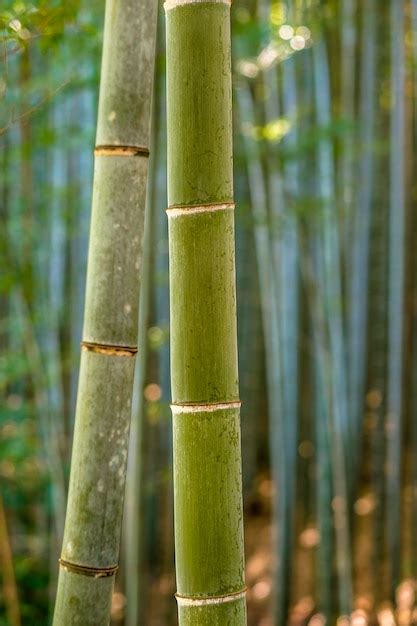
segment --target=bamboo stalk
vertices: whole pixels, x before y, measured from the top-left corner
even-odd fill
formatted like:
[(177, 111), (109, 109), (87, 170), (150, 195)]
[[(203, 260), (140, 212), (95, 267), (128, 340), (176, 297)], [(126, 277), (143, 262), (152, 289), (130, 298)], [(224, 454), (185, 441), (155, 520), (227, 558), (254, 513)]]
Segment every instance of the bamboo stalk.
[[(413, 292), (411, 326), (412, 347), (411, 358), (411, 373), (410, 382), (411, 386), (410, 395), (410, 415), (411, 419), (410, 436), (411, 441), (412, 457), (410, 465), (411, 482), (413, 485), (417, 484), (417, 286), (415, 277), (417, 276), (416, 268), (417, 270), (416, 256), (412, 264), (413, 278), (412, 288)], [(414, 101), (413, 122), (413, 138), (415, 146), (417, 135), (417, 116), (415, 107), (417, 92), (417, 83), (416, 79), (417, 67), (417, 0), (411, 0), (411, 27), (413, 35), (412, 42), (412, 60), (414, 89), (412, 96)], [(417, 577), (417, 537), (415, 532), (412, 532), (411, 539), (411, 575), (415, 580)], [(413, 490), (411, 506), (411, 526), (413, 529), (417, 527), (417, 493)], [(412, 220), (414, 246), (417, 239), (417, 221), (414, 216)]]
[(150, 189), (154, 175), (154, 165), (151, 157), (147, 195), (144, 234), (144, 242), (142, 264), (142, 279), (140, 292), (139, 315), (139, 337), (144, 338), (139, 355), (135, 375), (134, 385), (136, 392), (133, 403), (132, 418), (129, 448), (129, 462), (127, 475), (125, 508), (126, 548), (125, 552), (126, 574), (126, 594), (127, 602), (125, 622), (127, 626), (136, 626), (144, 617), (142, 564), (143, 566), (143, 519), (141, 514), (143, 486), (144, 480), (143, 474), (145, 405), (144, 392), (146, 378), (148, 357), (148, 347), (146, 339), (149, 326), (149, 315), (151, 291), (152, 257), (151, 252), (154, 217), (153, 213), (154, 207), (152, 193)]
[[(298, 165), (295, 161), (286, 163), (280, 172), (274, 147), (270, 145), (267, 156), (268, 172), (268, 203), (273, 223), (272, 234), (271, 272), (276, 285), (269, 297), (276, 297), (277, 319), (272, 318), (269, 322), (278, 326), (278, 347), (268, 340), (267, 351), (275, 349), (278, 354), (273, 358), (282, 360), (279, 366), (281, 385), (275, 392), (269, 393), (271, 401), (271, 438), (282, 436), (280, 432), (282, 427), (285, 444), (281, 454), (282, 469), (278, 473), (285, 485), (280, 491), (280, 499), (286, 498), (278, 506), (282, 518), (275, 522), (281, 528), (282, 545), (278, 548), (280, 567), (276, 571), (275, 589), (279, 590), (275, 619), (279, 623), (286, 618), (290, 601), (294, 540), (297, 463), (298, 413), (298, 277), (298, 242), (297, 221), (293, 204), (297, 190)], [(286, 118), (295, 119), (296, 107), (295, 56), (282, 63), (282, 90), (283, 102), (282, 113)], [(274, 66), (266, 74), (266, 86), (269, 93), (265, 103), (265, 123), (272, 122), (280, 113), (277, 70)], [(294, 149), (298, 140), (295, 127), (284, 140), (284, 145)], [(277, 392), (283, 395), (278, 404), (272, 404), (272, 399)], [(265, 255), (268, 250), (261, 244)], [(272, 387), (277, 385), (271, 381)]]
[[(266, 380), (269, 415), (269, 442), (271, 473), (276, 491), (273, 503), (273, 517), (274, 521), (273, 534), (274, 564), (273, 613), (277, 623), (285, 620), (289, 594), (288, 576), (290, 553), (288, 518), (286, 507), (287, 497), (287, 468), (286, 443), (282, 386), (282, 368), (279, 335), (279, 320), (278, 299), (270, 234), (268, 229), (267, 196), (263, 177), (259, 142), (244, 134), (250, 198), (253, 212), (254, 224), (255, 248), (260, 290), (262, 324), (265, 340)], [(253, 123), (254, 119), (253, 103), (248, 85), (242, 85), (237, 92), (239, 111), (243, 124)]]
[(171, 370), (174, 460), (174, 495), (177, 595), (180, 626), (240, 626), (246, 624), (243, 545), (243, 527), (236, 321), (231, 102), (230, 23), (230, 5), (226, 2), (185, 2), (181, 0), (169, 0), (165, 3), (167, 30), (167, 112), (171, 338)]
[(115, 0), (107, 0), (95, 159), (94, 185), (82, 350), (68, 503), (54, 620), (55, 626), (62, 626), (78, 622), (86, 626), (103, 626), (109, 623), (112, 591), (118, 559), (137, 335), (139, 288), (138, 274), (140, 269), (146, 183), (150, 112), (157, 4), (143, 1), (128, 0), (122, 5)]
[[(410, 472), (410, 481), (413, 488), (412, 494), (410, 515), (412, 532), (409, 550), (410, 556), (410, 574), (415, 580), (417, 577), (417, 538), (414, 530), (417, 524), (417, 498), (414, 487), (417, 483), (417, 378), (417, 287), (414, 279), (412, 287), (413, 291), (413, 299), (411, 325), (411, 365), (410, 388), (410, 443), (411, 449)], [(416, 234), (417, 228), (414, 220), (413, 229), (413, 240), (416, 241)], [(417, 275), (415, 270), (416, 264), (414, 260), (413, 267), (414, 276)]]
[(372, 198), (374, 171), (373, 145), (375, 129), (374, 112), (375, 105), (376, 49), (375, 35), (376, 31), (375, 16), (375, 0), (366, 0), (363, 4), (362, 53), (363, 62), (361, 69), (360, 92), (360, 134), (363, 145), (360, 162), (359, 179), (359, 187), (354, 215), (352, 220), (350, 270), (348, 311), (349, 401), (350, 418), (354, 426), (352, 444), (354, 487), (358, 476), (362, 438), (362, 421), (364, 410), (364, 398), (366, 374), (368, 303), (369, 250), (370, 240)]
[[(340, 69), (341, 79), (341, 114), (346, 121), (352, 124), (355, 116), (355, 54), (356, 38), (355, 17), (357, 0), (341, 0), (341, 65)], [(351, 226), (353, 213), (354, 187), (353, 183), (354, 169), (353, 157), (354, 147), (353, 132), (349, 131), (343, 140), (340, 168), (340, 188), (342, 207), (342, 224), (345, 224), (343, 245), (344, 244), (346, 254), (350, 247)], [(348, 277), (348, 263), (345, 269)]]
[(301, 258), (301, 271), (309, 309), (312, 338), (311, 350), (313, 362), (313, 381), (315, 417), (314, 415), (316, 455), (316, 506), (317, 526), (320, 536), (320, 542), (317, 549), (316, 562), (316, 591), (318, 607), (330, 623), (332, 619), (334, 606), (333, 593), (334, 585), (332, 579), (333, 563), (334, 535), (331, 502), (333, 493), (332, 478), (334, 456), (334, 439), (331, 418), (331, 408), (329, 376), (329, 356), (326, 346), (326, 328), (319, 290), (320, 273), (319, 258), (319, 231), (309, 225), (308, 229), (311, 242), (306, 239)]
[[(146, 529), (145, 517), (142, 513), (145, 503), (144, 492), (146, 488), (145, 446), (149, 446), (146, 430), (146, 405), (144, 392), (149, 372), (150, 361), (148, 331), (151, 324), (152, 303), (154, 290), (155, 256), (157, 237), (157, 219), (159, 219), (159, 196), (163, 196), (164, 204), (166, 185), (159, 185), (158, 172), (161, 168), (165, 171), (164, 155), (159, 146), (159, 141), (166, 128), (161, 119), (161, 109), (165, 100), (164, 94), (160, 95), (163, 78), (157, 74), (155, 78), (151, 135), (151, 154), (150, 158), (146, 202), (142, 267), (142, 276), (139, 307), (139, 337), (145, 338), (138, 356), (135, 375), (132, 417), (126, 490), (124, 523), (125, 539), (124, 544), (125, 565), (126, 613), (125, 620), (127, 626), (135, 626), (144, 621), (148, 606), (144, 592), (146, 577), (144, 570)], [(157, 47), (157, 55), (161, 45), (159, 34), (162, 16), (158, 10)]]
[(403, 0), (392, 0), (390, 5), (391, 47), (391, 91), (392, 103), (390, 133), (390, 181), (389, 214), (388, 337), (388, 365), (387, 420), (386, 424), (387, 442), (386, 511), (388, 558), (388, 581), (393, 600), (400, 575), (401, 515), (401, 474), (402, 403), (404, 308), (404, 249), (405, 203), (404, 189), (405, 177), (405, 125), (404, 104), (405, 74), (404, 51), (404, 12), (405, 8)]
[[(286, 201), (283, 207), (282, 244), (280, 270), (281, 330), (283, 395), (285, 404), (285, 416), (287, 436), (287, 486), (288, 494), (286, 507), (288, 519), (288, 537), (291, 553), (295, 548), (295, 511), (297, 492), (297, 476), (299, 417), (299, 294), (300, 277), (299, 273), (298, 220), (295, 207), (299, 181), (299, 165), (297, 160), (290, 161), (283, 167), (283, 179)], [(282, 63), (282, 81), (283, 113), (284, 117), (291, 120), (294, 126), (289, 134), (283, 139), (283, 144), (291, 150), (297, 149), (298, 135), (297, 120), (296, 64), (298, 60), (296, 55)], [(289, 565), (289, 586), (291, 591), (291, 556)]]
[[(329, 397), (329, 373), (325, 323), (320, 302), (319, 284), (322, 280), (319, 261), (321, 247), (319, 235), (320, 219), (313, 215), (307, 217), (300, 235), (304, 235), (300, 241), (299, 250), (300, 271), (308, 310), (308, 322), (312, 338), (309, 349), (311, 356), (311, 380), (314, 402), (315, 473), (315, 516), (320, 539), (315, 556), (316, 590), (317, 608), (326, 618), (326, 623), (331, 623), (336, 611), (337, 602), (334, 569), (335, 537), (332, 506), (333, 488), (333, 467), (334, 459), (331, 414), (331, 403)], [(300, 121), (300, 137), (308, 130), (314, 122), (313, 89), (314, 75), (312, 54), (303, 54), (300, 71), (303, 87), (303, 101), (306, 111)], [(300, 188), (303, 180), (303, 194), (318, 194), (318, 178), (314, 167), (315, 156), (314, 151), (311, 155), (303, 154), (300, 169)], [(309, 403), (307, 409), (307, 416), (311, 415)]]
[[(335, 454), (333, 465), (335, 509), (336, 547), (337, 556), (336, 561), (339, 579), (339, 608), (343, 614), (349, 614), (352, 608), (352, 567), (350, 553), (351, 542), (348, 515), (348, 507), (349, 485), (348, 481), (350, 428), (347, 409), (346, 368), (341, 303), (342, 294), (341, 290), (340, 255), (339, 241), (335, 211), (335, 203), (332, 147), (326, 139), (319, 144), (318, 153), (319, 189), (323, 203), (322, 230), (319, 254), (319, 261), (323, 284), (323, 295), (329, 339), (329, 363), (327, 380), (332, 389), (329, 391), (332, 426), (332, 453)], [(321, 40), (313, 47), (313, 58), (317, 120), (322, 127), (330, 124), (330, 95), (327, 57), (324, 44)]]
[(325, 393), (325, 383), (323, 370), (315, 365), (319, 362), (321, 346), (320, 341), (320, 333), (316, 331), (313, 335), (314, 343), (313, 355), (315, 364), (313, 369), (315, 400), (315, 437), (317, 453), (316, 470), (317, 486), (316, 490), (317, 526), (320, 537), (320, 542), (317, 550), (316, 567), (318, 608), (326, 617), (330, 623), (334, 605), (333, 596), (333, 558), (334, 534), (331, 511), (332, 491), (332, 457), (331, 453), (332, 445), (329, 427), (330, 422), (329, 407)]

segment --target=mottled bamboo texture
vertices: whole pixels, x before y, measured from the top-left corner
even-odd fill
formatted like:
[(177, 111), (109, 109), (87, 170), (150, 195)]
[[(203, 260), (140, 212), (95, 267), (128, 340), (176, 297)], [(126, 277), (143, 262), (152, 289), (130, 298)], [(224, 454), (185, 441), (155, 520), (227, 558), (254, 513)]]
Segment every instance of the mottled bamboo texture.
[(183, 4), (169, 1), (165, 4), (167, 28), (168, 217), (169, 221), (171, 334), (171, 368), (174, 453), (175, 537), (179, 621), (181, 626), (241, 626), (247, 623), (244, 586), (243, 525), (241, 483), (241, 460), (236, 320), (234, 222), (232, 158), (232, 111), (230, 37), (230, 6), (222, 2), (195, 2)]
[(78, 624), (85, 626), (109, 625), (114, 575), (118, 562), (137, 334), (139, 283), (143, 232), (152, 83), (153, 77), (157, 2), (142, 0), (107, 0), (99, 104), (94, 181), (83, 338), (68, 502), (54, 621), (55, 626)]

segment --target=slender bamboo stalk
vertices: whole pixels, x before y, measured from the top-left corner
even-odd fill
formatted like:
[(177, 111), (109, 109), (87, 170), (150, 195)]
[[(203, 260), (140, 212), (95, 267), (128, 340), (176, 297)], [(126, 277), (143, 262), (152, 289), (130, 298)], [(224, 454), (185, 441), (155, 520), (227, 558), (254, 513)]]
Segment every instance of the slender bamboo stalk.
[[(356, 38), (355, 17), (357, 0), (341, 0), (341, 65), (340, 69), (341, 75), (341, 113), (345, 120), (352, 123), (355, 115), (355, 54)], [(353, 158), (354, 142), (353, 133), (349, 132), (345, 136), (342, 147), (340, 170), (340, 187), (343, 215), (342, 223), (346, 224), (344, 231), (344, 244), (347, 252), (350, 246), (349, 241), (351, 230), (353, 199), (353, 182), (354, 168)], [(349, 262), (346, 269), (348, 273)]]
[(108, 625), (110, 617), (111, 596), (118, 559), (137, 335), (139, 288), (138, 273), (140, 266), (144, 215), (150, 114), (157, 4), (152, 2), (128, 0), (122, 4), (115, 0), (107, 0), (97, 134), (92, 217), (89, 252), (83, 339), (69, 495), (54, 620), (56, 626), (78, 623), (88, 626)]
[[(271, 464), (271, 473), (275, 486), (276, 492), (273, 503), (273, 515), (274, 573), (273, 606), (274, 618), (278, 624), (285, 619), (289, 593), (288, 577), (290, 554), (288, 519), (286, 507), (287, 495), (287, 463), (283, 397), (282, 390), (282, 368), (279, 335), (279, 315), (277, 290), (270, 234), (268, 229), (267, 198), (261, 163), (260, 144), (245, 133), (246, 157), (251, 205), (253, 210), (254, 224), (255, 247), (260, 289), (262, 323), (265, 340), (266, 379), (269, 415), (269, 444)], [(237, 92), (239, 111), (243, 123), (253, 123), (255, 119), (249, 85), (242, 85)]]
[[(276, 147), (270, 144), (266, 154), (267, 173), (268, 205), (272, 227), (267, 235), (272, 241), (271, 250), (260, 241), (262, 237), (258, 237), (260, 255), (265, 255), (274, 285), (269, 289), (264, 280), (259, 281), (264, 290), (263, 301), (270, 298), (276, 300), (264, 314), (270, 317), (268, 324), (273, 327), (264, 331), (267, 338), (266, 352), (275, 351), (268, 366), (268, 395), (270, 415), (270, 445), (274, 448), (272, 464), (275, 484), (280, 485), (275, 496), (278, 500), (274, 508), (279, 517), (274, 522), (278, 529), (277, 554), (278, 566), (275, 570), (274, 618), (276, 623), (280, 623), (287, 618), (290, 599), (295, 523), (294, 512), (296, 482), (298, 414), (297, 398), (298, 390), (298, 356), (297, 349), (298, 309), (298, 281), (297, 234), (295, 218), (291, 201), (295, 191), (294, 185), (295, 163), (288, 164), (280, 171), (276, 153)], [(280, 111), (278, 71), (275, 65), (265, 73), (265, 85), (268, 96), (265, 101), (265, 123), (272, 123), (281, 114), (287, 116), (294, 115), (294, 58), (283, 63), (282, 73), (283, 109)], [(295, 135), (293, 130), (291, 138), (287, 137), (287, 145), (294, 147)], [(260, 205), (256, 200), (253, 204), (259, 211)], [(274, 439), (282, 440), (279, 445), (273, 443)], [(249, 173), (254, 166), (248, 163)], [(284, 186), (288, 194), (284, 196)], [(281, 470), (276, 465), (281, 463)]]
[[(126, 571), (126, 589), (127, 605), (125, 622), (127, 626), (136, 626), (144, 618), (142, 565), (143, 561), (143, 519), (141, 515), (143, 484), (143, 464), (145, 408), (144, 390), (146, 378), (148, 357), (148, 342), (144, 339), (139, 353), (134, 382), (136, 394), (133, 399), (132, 422), (131, 426), (129, 450), (129, 462), (126, 485), (125, 513), (126, 545), (125, 555)], [(151, 292), (152, 257), (151, 252), (154, 215), (154, 206), (152, 194), (150, 188), (154, 175), (154, 164), (151, 159), (147, 194), (142, 265), (142, 278), (140, 292), (138, 337), (146, 338), (149, 325), (149, 315)]]
[(375, 4), (374, 0), (365, 0), (363, 4), (362, 57), (360, 88), (360, 134), (363, 144), (360, 162), (359, 187), (352, 223), (352, 236), (350, 264), (349, 298), (348, 305), (349, 401), (350, 418), (354, 426), (353, 430), (352, 449), (354, 484), (358, 474), (362, 435), (362, 421), (364, 410), (364, 399), (366, 371), (368, 305), (368, 285), (372, 195), (374, 174), (374, 162), (373, 145), (375, 129), (375, 104), (376, 50), (375, 33), (376, 35)]
[(169, 0), (165, 4), (167, 24), (167, 107), (171, 338), (171, 369), (174, 452), (174, 493), (177, 593), (180, 626), (240, 626), (246, 624), (243, 545), (243, 528), (236, 319), (231, 107), (230, 6), (228, 2)]
[[(410, 404), (411, 426), (410, 432), (412, 455), (411, 466), (410, 470), (411, 476), (411, 481), (413, 485), (417, 484), (417, 286), (415, 277), (417, 276), (417, 260), (414, 255), (414, 262), (412, 266), (413, 276), (413, 300), (411, 330), (412, 341), (411, 370), (411, 381)], [(413, 122), (413, 135), (414, 145), (416, 145), (417, 133), (417, 114), (415, 108), (417, 92), (417, 83), (416, 79), (417, 73), (417, 0), (412, 0), (411, 5), (411, 27), (413, 35), (412, 44), (412, 60), (414, 89), (413, 96), (414, 101)], [(417, 577), (417, 536), (413, 531), (411, 541), (411, 575), (415, 580)], [(411, 524), (412, 528), (417, 528), (417, 495), (413, 489), (413, 494), (411, 506)], [(412, 221), (413, 231), (413, 241), (417, 242), (417, 221), (415, 217)]]
[(319, 233), (314, 225), (309, 227), (311, 242), (306, 239), (301, 258), (301, 271), (306, 293), (309, 310), (312, 335), (313, 379), (315, 414), (316, 476), (316, 505), (317, 525), (320, 535), (320, 542), (318, 546), (316, 560), (316, 589), (318, 608), (330, 623), (332, 619), (334, 606), (332, 577), (334, 537), (331, 503), (333, 494), (332, 483), (332, 473), (334, 456), (331, 417), (331, 409), (329, 377), (329, 356), (326, 347), (326, 336), (325, 323), (319, 290), (320, 269), (318, 252), (320, 244)]
[[(274, 485), (272, 531), (273, 561), (272, 610), (274, 625), (286, 622), (290, 602), (291, 586), (293, 534), (293, 492), (292, 460), (293, 442), (290, 430), (297, 428), (291, 413), (290, 398), (286, 393), (290, 388), (284, 377), (284, 368), (291, 365), (290, 359), (285, 359), (289, 336), (287, 324), (287, 314), (293, 299), (283, 299), (285, 288), (291, 281), (293, 255), (288, 251), (288, 231), (285, 210), (282, 178), (273, 145), (266, 145), (264, 154), (262, 143), (243, 131), (250, 202), (253, 216), (255, 248), (260, 293), (261, 315), (265, 346), (265, 365), (268, 408), (268, 434), (271, 474)], [(264, 123), (269, 124), (280, 115), (278, 72), (274, 64), (259, 78), (256, 87), (262, 86), (267, 95), (264, 105)], [(242, 126), (254, 127), (261, 116), (255, 109), (260, 104), (253, 95), (248, 81), (237, 89), (237, 99)], [(268, 24), (270, 9), (269, 2), (259, 4), (259, 14), (264, 23)], [(296, 375), (291, 381), (296, 389)], [(265, 36), (264, 46), (269, 43)], [(290, 283), (289, 290), (294, 286)]]
[[(411, 336), (412, 340), (411, 357), (410, 397), (410, 412), (411, 416), (410, 435), (411, 452), (410, 473), (411, 483), (413, 486), (417, 484), (417, 384), (417, 295), (417, 287), (414, 279), (413, 290), (413, 298)], [(410, 559), (410, 573), (413, 578), (417, 578), (417, 538), (415, 532), (411, 532)], [(416, 528), (417, 522), (417, 498), (413, 489), (411, 504), (411, 529)], [(414, 222), (413, 227), (413, 237), (415, 243), (417, 226)], [(417, 276), (416, 267), (416, 263), (414, 260), (413, 267), (413, 275)]]
[[(325, 140), (319, 144), (318, 153), (319, 188), (323, 204), (321, 247), (318, 252), (321, 268), (326, 319), (328, 324), (329, 346), (330, 355), (327, 380), (331, 386), (330, 394), (331, 399), (330, 410), (332, 421), (332, 452), (336, 452), (333, 465), (335, 509), (336, 546), (337, 556), (336, 563), (339, 576), (339, 607), (343, 614), (349, 614), (352, 608), (352, 567), (350, 553), (350, 532), (348, 514), (349, 475), (347, 470), (350, 466), (348, 461), (349, 425), (347, 414), (347, 400), (344, 339), (342, 319), (341, 300), (342, 296), (341, 285), (339, 241), (335, 211), (335, 204), (332, 146)], [(323, 42), (318, 42), (313, 49), (313, 62), (315, 82), (315, 93), (317, 120), (322, 127), (330, 124), (330, 91), (327, 54)]]
[[(333, 464), (334, 460), (331, 419), (331, 406), (329, 394), (327, 343), (318, 283), (322, 281), (320, 270), (319, 257), (321, 248), (319, 234), (320, 221), (315, 214), (305, 216), (304, 229), (300, 229), (301, 240), (299, 248), (300, 271), (308, 309), (312, 340), (310, 348), (311, 358), (311, 371), (314, 405), (315, 468), (315, 516), (320, 537), (315, 558), (316, 588), (317, 609), (326, 617), (327, 623), (331, 623), (335, 614), (337, 603), (334, 570), (335, 537), (332, 506), (333, 488)], [(301, 59), (300, 78), (303, 88), (303, 103), (307, 110), (301, 118), (299, 133), (301, 137), (314, 123), (313, 88), (314, 76), (312, 55), (304, 54)], [(300, 187), (303, 180), (303, 193), (317, 194), (319, 182), (315, 172), (315, 157), (314, 153), (302, 155), (300, 170)], [(308, 404), (307, 416), (311, 410)]]
[(315, 400), (315, 439), (317, 452), (316, 471), (317, 486), (316, 490), (317, 526), (320, 537), (320, 542), (317, 550), (316, 565), (316, 575), (317, 583), (316, 590), (319, 611), (324, 614), (330, 623), (334, 605), (333, 596), (333, 582), (332, 578), (333, 562), (332, 552), (334, 544), (334, 535), (331, 511), (332, 489), (332, 457), (331, 453), (332, 445), (329, 429), (330, 418), (329, 413), (329, 407), (325, 393), (325, 385), (323, 370), (315, 365), (319, 362), (320, 347), (320, 335), (317, 331), (313, 333), (314, 345), (313, 355), (315, 364), (313, 369)]
[(393, 600), (396, 587), (399, 582), (400, 570), (401, 505), (401, 467), (402, 401), (404, 308), (404, 243), (405, 209), (404, 185), (405, 179), (405, 125), (404, 102), (405, 74), (404, 51), (404, 12), (405, 8), (403, 0), (391, 0), (391, 90), (392, 104), (390, 134), (390, 197), (389, 220), (389, 244), (388, 359), (387, 420), (386, 428), (387, 436), (387, 488), (386, 510), (388, 561), (388, 580)]
[[(297, 160), (290, 161), (283, 167), (283, 178), (286, 202), (283, 208), (283, 220), (281, 238), (280, 286), (281, 328), (280, 338), (282, 350), (282, 389), (285, 406), (287, 465), (287, 500), (286, 504), (289, 548), (292, 553), (295, 545), (295, 510), (297, 491), (297, 476), (299, 416), (299, 281), (298, 221), (295, 206), (298, 191), (299, 167)], [(290, 149), (296, 149), (298, 139), (297, 118), (296, 65), (298, 59), (296, 55), (282, 63), (282, 81), (283, 115), (293, 123), (292, 131), (283, 139), (283, 144)], [(292, 554), (288, 563), (289, 594), (291, 590)], [(296, 12), (293, 6), (294, 19)]]

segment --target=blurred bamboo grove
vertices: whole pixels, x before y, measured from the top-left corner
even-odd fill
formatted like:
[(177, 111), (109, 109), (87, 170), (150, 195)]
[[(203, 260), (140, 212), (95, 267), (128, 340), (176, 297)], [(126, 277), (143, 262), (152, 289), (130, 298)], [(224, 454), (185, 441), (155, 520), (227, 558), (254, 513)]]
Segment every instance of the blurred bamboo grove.
[[(250, 626), (403, 625), (417, 623), (417, 270), (414, 250), (417, 244), (415, 167), (417, 134), (417, 0), (295, 0), (279, 2), (235, 0), (232, 8), (238, 316), (248, 605)], [(104, 12), (99, 0), (40, 0), (36, 3), (4, 0), (1, 10), (0, 207), (0, 626), (45, 625), (52, 617), (65, 510), (78, 374), (92, 181), (93, 150)], [(146, 340), (138, 355), (120, 572), (113, 598), (112, 625), (176, 625), (174, 566), (170, 395), (166, 180), (165, 45), (164, 21), (160, 14), (153, 105), (154, 114), (139, 325)]]

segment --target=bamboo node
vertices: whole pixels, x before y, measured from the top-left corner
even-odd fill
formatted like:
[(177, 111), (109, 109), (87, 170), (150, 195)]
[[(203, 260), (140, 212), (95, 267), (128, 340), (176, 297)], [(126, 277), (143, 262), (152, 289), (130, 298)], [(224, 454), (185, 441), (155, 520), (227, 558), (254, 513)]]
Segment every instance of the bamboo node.
[(137, 351), (137, 347), (133, 346), (121, 346), (115, 345), (94, 343), (90, 342), (82, 341), (81, 346), (82, 350), (96, 353), (103, 354), (110, 356), (126, 356), (131, 357), (136, 355)]
[(109, 577), (114, 575), (118, 571), (119, 567), (118, 565), (106, 568), (99, 568), (86, 566), (73, 563), (60, 558), (59, 561), (60, 566), (70, 572), (92, 577), (97, 578)]
[(176, 7), (185, 5), (194, 4), (200, 4), (204, 3), (215, 4), (225, 4), (231, 7), (231, 0), (165, 0), (164, 7), (165, 11), (168, 11)]
[(241, 405), (241, 401), (235, 401), (231, 402), (214, 403), (198, 404), (184, 404), (174, 403), (170, 404), (173, 415), (188, 413), (212, 412), (224, 410), (236, 409), (240, 409)]
[(196, 606), (217, 605), (237, 601), (246, 597), (247, 587), (239, 591), (224, 595), (207, 597), (203, 598), (199, 597), (188, 597), (177, 594), (175, 594), (176, 599), (179, 606)]
[(149, 149), (144, 146), (132, 146), (110, 145), (101, 145), (95, 147), (94, 152), (94, 156), (142, 156), (149, 157)]
[(232, 201), (228, 203), (218, 203), (195, 205), (173, 205), (167, 208), (166, 211), (169, 218), (182, 216), (195, 214), (200, 213), (208, 213), (220, 211), (233, 210), (235, 209), (235, 205)]

